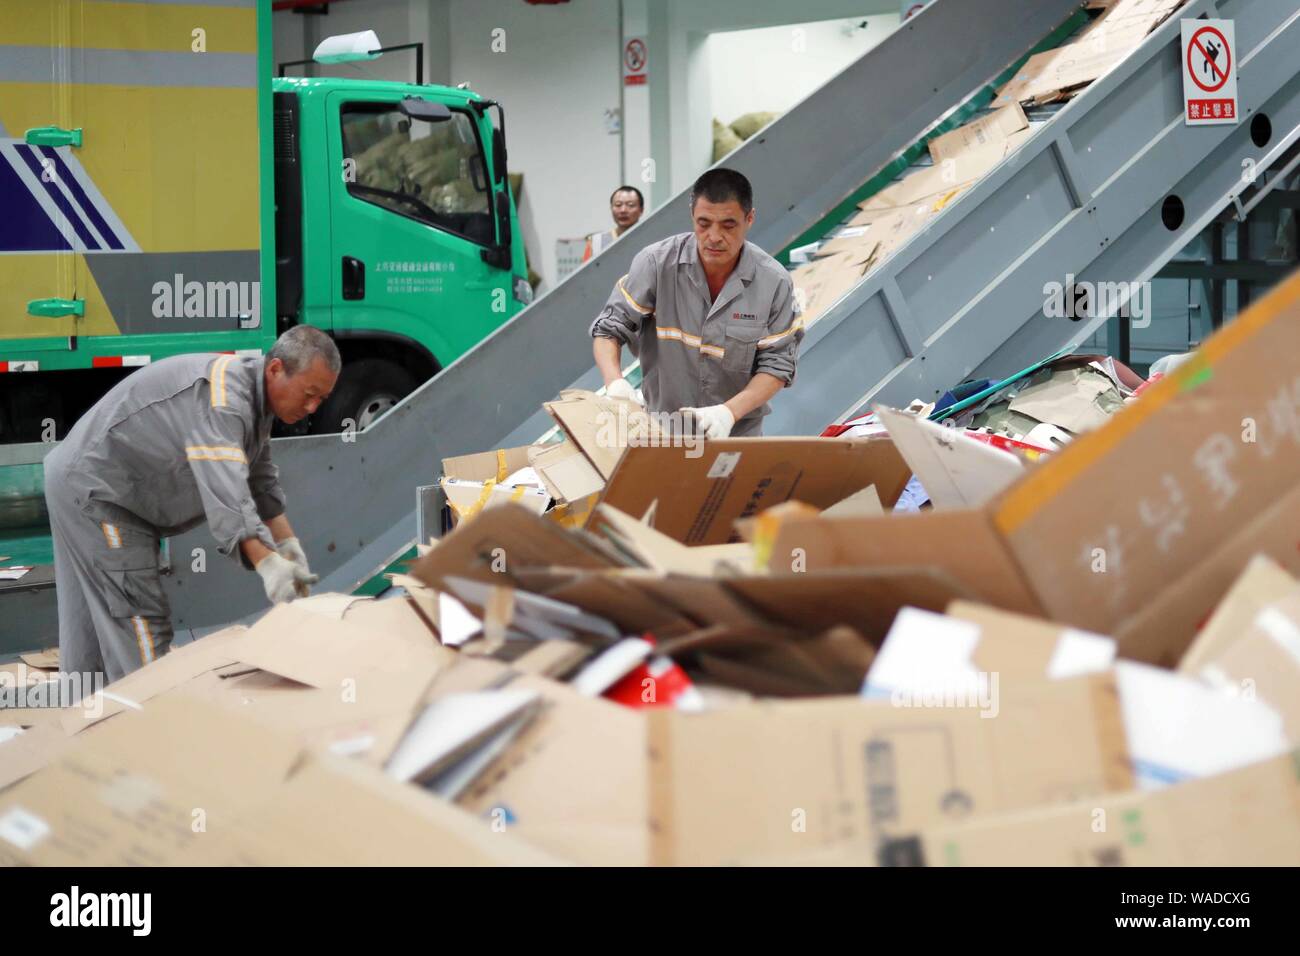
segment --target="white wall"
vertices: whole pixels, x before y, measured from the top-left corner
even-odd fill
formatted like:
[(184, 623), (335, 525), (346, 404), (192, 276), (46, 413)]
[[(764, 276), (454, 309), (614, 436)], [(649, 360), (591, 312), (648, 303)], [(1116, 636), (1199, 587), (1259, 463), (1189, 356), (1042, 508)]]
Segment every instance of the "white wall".
[[(425, 42), (424, 82), (446, 83), (449, 67), (447, 23), (449, 0), (349, 0), (331, 5), (326, 15), (278, 11), (274, 13), (272, 26), (277, 68), (280, 61), (310, 58), (320, 40), (329, 36), (374, 30), (384, 46), (418, 42)], [(289, 75), (305, 75), (368, 78), (407, 82), (414, 81), (414, 53), (404, 51), (384, 55), (376, 60), (347, 64), (290, 68)]]
[[(504, 103), (510, 170), (524, 175), (522, 218), (533, 268), (544, 277), (546, 290), (555, 277), (555, 246), (557, 238), (574, 238), (611, 226), (607, 197), (620, 182), (619, 135), (608, 133), (603, 111), (619, 107), (620, 67), (619, 6), (610, 0), (579, 0), (557, 5), (451, 0), (451, 75), (454, 82), (469, 81), (473, 89)], [(493, 52), (493, 29), (504, 29), (505, 52)]]
[[(778, 53), (776, 41), (760, 38), (764, 52), (736, 51), (736, 38), (709, 39), (720, 32), (883, 14), (898, 18), (899, 0), (665, 0), (575, 0), (560, 4), (528, 4), (520, 0), (349, 0), (333, 4), (327, 17), (275, 13), (273, 27), (277, 61), (309, 57), (319, 39), (335, 34), (374, 28), (385, 45), (423, 40), (427, 43), (426, 81), (451, 85), (464, 81), (505, 106), (511, 171), (524, 174), (520, 224), (533, 268), (544, 278), (543, 292), (555, 280), (555, 241), (609, 227), (608, 194), (623, 181), (639, 185), (654, 209), (687, 185), (711, 162), (711, 118), (717, 111), (723, 121), (752, 108), (782, 108), (749, 104), (779, 89), (792, 104), (847, 63), (856, 45), (880, 39), (886, 32), (869, 26), (866, 39), (835, 38), (838, 23), (810, 26), (806, 41), (814, 67)], [(317, 68), (316, 74), (410, 80), (412, 61), (398, 54), (365, 64)], [(642, 35), (649, 48), (649, 85), (641, 88), (621, 87), (622, 38)], [(604, 115), (626, 99), (623, 136), (608, 132)], [(717, 44), (737, 58), (721, 80), (709, 51)], [(654, 160), (655, 182), (647, 183), (640, 178), (647, 159)], [(504, 29), (505, 51), (493, 52), (494, 29)]]
[(746, 113), (756, 111), (785, 112), (886, 37), (900, 22), (897, 13), (877, 16), (797, 24), (749, 30), (711, 33), (701, 53), (707, 61), (712, 116), (727, 124)]

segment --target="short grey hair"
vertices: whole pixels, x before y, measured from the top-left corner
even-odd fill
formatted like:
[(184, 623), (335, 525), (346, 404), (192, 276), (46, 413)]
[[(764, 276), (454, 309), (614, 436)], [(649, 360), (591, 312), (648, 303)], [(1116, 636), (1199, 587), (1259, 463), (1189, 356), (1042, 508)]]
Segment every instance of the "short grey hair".
[(308, 325), (298, 325), (284, 332), (277, 340), (266, 357), (268, 361), (277, 358), (281, 360), (288, 375), (293, 376), (309, 368), (317, 358), (323, 359), (333, 374), (337, 375), (341, 368), (341, 358), (337, 346), (329, 336), (318, 328)]

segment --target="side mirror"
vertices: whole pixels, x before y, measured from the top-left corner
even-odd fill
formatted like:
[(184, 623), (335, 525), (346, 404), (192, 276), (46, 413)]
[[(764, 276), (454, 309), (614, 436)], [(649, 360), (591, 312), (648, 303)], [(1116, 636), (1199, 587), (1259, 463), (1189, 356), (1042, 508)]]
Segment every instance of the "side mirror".
[(451, 110), (444, 104), (412, 96), (406, 96), (399, 102), (399, 109), (404, 115), (414, 120), (429, 122), (442, 122), (451, 119)]

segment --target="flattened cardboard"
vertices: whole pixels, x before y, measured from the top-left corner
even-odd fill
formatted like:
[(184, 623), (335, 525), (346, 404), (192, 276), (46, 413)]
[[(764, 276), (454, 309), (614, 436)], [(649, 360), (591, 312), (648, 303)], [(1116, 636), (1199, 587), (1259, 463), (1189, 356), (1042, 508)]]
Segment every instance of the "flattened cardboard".
[(717, 572), (719, 564), (749, 566), (753, 564), (752, 547), (746, 543), (723, 545), (689, 547), (607, 504), (600, 504), (588, 523), (587, 530), (609, 540), (639, 566), (655, 571), (710, 576)]
[[(298, 745), (263, 725), (208, 702), (171, 695), (155, 699), (146, 710), (128, 712), (79, 738), (55, 762), (0, 794), (0, 863), (75, 866), (164, 865), (207, 835), (194, 830), (195, 808), (201, 808), (208, 833), (227, 827), (237, 812), (268, 797), (285, 780), (299, 753)], [(42, 827), (25, 826), (28, 838), (14, 841), (5, 821), (22, 812), (40, 819), (45, 835), (32, 838)]]
[(354, 761), (313, 753), (272, 797), (238, 814), (230, 826), (197, 842), (175, 860), (180, 865), (261, 866), (547, 866), (562, 865), (564, 861), (538, 850), (512, 835), (493, 832), (488, 823), (413, 787), (390, 780), (381, 772)]
[(23, 733), (0, 744), (0, 791), (42, 769), (54, 761), (78, 739), (68, 735), (60, 726), (50, 721), (28, 728)]
[(828, 507), (822, 514), (831, 517), (883, 516), (884, 511), (874, 486), (869, 486)]
[(1185, 653), (1197, 630), (1211, 615), (1222, 597), (1255, 555), (1265, 554), (1293, 574), (1300, 574), (1300, 545), (1295, 530), (1300, 524), (1300, 485), (1241, 528), (1226, 530), (1224, 538), (1189, 571), (1153, 595), (1148, 605), (1123, 621), (1114, 632), (1126, 657), (1173, 668)]
[(176, 688), (202, 674), (238, 661), (236, 646), (248, 629), (241, 625), (236, 625), (173, 649), (154, 661), (104, 688), (94, 700), (67, 709), (60, 721), (67, 734), (75, 734), (96, 723), (129, 709), (134, 709), (160, 695)]
[(1022, 108), (1013, 103), (930, 140), (927, 147), (936, 165), (949, 158), (954, 158), (967, 151), (1003, 141), (1012, 134), (1028, 128), (1029, 124)]
[(1261, 700), (1227, 694), (1204, 683), (1167, 670), (1131, 661), (1118, 661), (1115, 669), (1129, 750), (1139, 788), (1156, 789), (1186, 780), (1222, 773), (1256, 760), (1270, 759), (1288, 749), (1281, 715)]
[(823, 509), (870, 485), (875, 485), (883, 506), (892, 507), (911, 474), (892, 442), (880, 439), (776, 438), (739, 438), (704, 442), (702, 455), (689, 459), (680, 448), (629, 447), (606, 488), (601, 501), (629, 515), (643, 515), (657, 502), (654, 529), (688, 545), (722, 544), (736, 539), (732, 523), (792, 499)]
[(1117, 651), (1117, 642), (1109, 637), (978, 604), (956, 601), (947, 608), (946, 614), (951, 618), (976, 624), (980, 629), (980, 639), (971, 656), (973, 664), (981, 670), (1017, 677), (1037, 677), (1055, 680), (1105, 670), (1113, 664)]
[(540, 714), (504, 754), (487, 769), (457, 803), (477, 816), (506, 819), (508, 831), (557, 856), (587, 865), (642, 865), (648, 861), (646, 714), (599, 698), (584, 698), (563, 685), (536, 676), (514, 678), (506, 687), (539, 691), (546, 702)]
[[(1300, 857), (1300, 779), (1295, 770), (1300, 758), (1300, 751), (1217, 776), (1184, 783), (1158, 791), (1117, 794), (1068, 805), (981, 818), (962, 825), (927, 829), (917, 836), (897, 841), (884, 855), (904, 865), (977, 866), (1293, 866)], [(1104, 831), (1095, 825), (1100, 818), (1108, 821)]]
[(1300, 582), (1266, 554), (1256, 554), (1223, 597), (1178, 664), (1177, 671), (1186, 674), (1194, 674), (1221, 655), (1237, 640), (1245, 637), (1259, 612), (1268, 605), (1285, 597), (1300, 586)]
[(413, 645), (408, 636), (381, 632), (299, 608), (294, 604), (276, 605), (244, 634), (229, 643), (226, 648), (234, 659), (310, 686), (334, 690), (369, 673), (410, 674), (418, 670), (429, 680), (449, 661), (448, 652), (432, 643), (422, 647)]
[(20, 655), (20, 660), (29, 666), (34, 668), (51, 671), (57, 671), (59, 667), (59, 657), (58, 648), (54, 647), (37, 652), (24, 653)]
[(945, 573), (974, 597), (1001, 608), (1041, 616), (1041, 612), (1020, 571), (983, 510), (956, 510), (859, 518), (792, 517), (779, 522), (768, 552), (768, 566), (774, 569), (798, 557), (808, 571), (847, 567), (887, 569), (898, 567), (929, 567)]
[(649, 714), (652, 861), (661, 864), (715, 865), (759, 854), (788, 853), (907, 834), (941, 821), (1096, 796), (1131, 786), (1113, 681), (1108, 674), (1067, 681), (1019, 685), (1000, 695), (998, 718), (985, 720), (974, 708), (903, 708), (851, 697), (802, 702), (763, 702), (697, 714), (657, 711)]
[(462, 577), (488, 584), (499, 584), (518, 570), (556, 567), (597, 570), (615, 566), (615, 562), (593, 548), (589, 541), (570, 533), (555, 523), (539, 517), (516, 505), (509, 504), (483, 513), (473, 521), (459, 526), (438, 542), (431, 552), (417, 559), (411, 569), (412, 576), (430, 587), (438, 587), (445, 576)]
[(1016, 456), (970, 437), (959, 430), (881, 406), (875, 412), (909, 466), (928, 494), (936, 508), (980, 507), (1008, 487), (1023, 474), (1024, 465)]
[(1113, 663), (1116, 643), (1110, 639), (965, 602), (953, 602), (947, 615), (938, 615), (909, 607), (900, 611), (877, 656), (863, 688), (864, 696), (888, 699), (895, 693), (945, 692), (977, 687), (980, 675), (996, 675), (1001, 687), (1012, 681), (1038, 681), (1075, 677), (1106, 671)]
[(1293, 588), (1289, 596), (1259, 609), (1238, 638), (1205, 661), (1196, 675), (1207, 684), (1232, 695), (1256, 697), (1281, 715), (1287, 740), (1292, 745), (1300, 744), (1300, 588)]
[(848, 625), (876, 646), (883, 639), (899, 609), (908, 605), (939, 611), (954, 599), (971, 597), (970, 593), (942, 571), (924, 567), (911, 568), (900, 567), (882, 571), (871, 569), (843, 569), (726, 579), (727, 586), (760, 612), (762, 618), (807, 632), (818, 632), (840, 625)]
[(586, 572), (525, 571), (517, 575), (521, 586), (575, 606), (604, 618), (619, 626), (626, 633), (637, 633), (646, 628), (660, 637), (692, 630), (694, 625), (674, 608), (647, 594), (615, 575)]

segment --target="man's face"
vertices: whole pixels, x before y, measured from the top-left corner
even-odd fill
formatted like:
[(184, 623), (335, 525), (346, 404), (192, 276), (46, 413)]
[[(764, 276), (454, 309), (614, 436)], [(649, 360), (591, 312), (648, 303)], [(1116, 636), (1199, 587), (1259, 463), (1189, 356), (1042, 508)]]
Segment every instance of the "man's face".
[(638, 221), (643, 211), (641, 202), (636, 193), (629, 191), (620, 191), (615, 193), (611, 201), (611, 210), (614, 221), (620, 230), (628, 228)]
[(291, 376), (280, 359), (271, 359), (266, 366), (266, 389), (269, 402), (276, 417), (286, 424), (295, 424), (316, 411), (333, 389), (337, 378), (324, 359), (317, 357), (309, 367)]
[(754, 221), (754, 210), (744, 214), (738, 201), (732, 200), (722, 203), (714, 203), (703, 197), (699, 197), (692, 208), (694, 231), (701, 260), (706, 266), (722, 267), (735, 262), (740, 253), (747, 234)]

